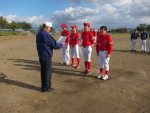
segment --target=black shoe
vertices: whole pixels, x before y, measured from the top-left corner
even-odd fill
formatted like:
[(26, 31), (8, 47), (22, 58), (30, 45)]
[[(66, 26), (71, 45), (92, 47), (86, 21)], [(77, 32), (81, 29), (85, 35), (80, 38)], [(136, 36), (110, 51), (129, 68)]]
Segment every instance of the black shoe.
[(133, 51), (133, 50), (134, 49), (130, 50)]
[(52, 92), (56, 90), (53, 88), (49, 88), (49, 90), (43, 91), (41, 92), (45, 93), (48, 92)]
[(134, 50), (135, 52), (137, 51), (135, 50)]
[(86, 72), (83, 74), (86, 75), (90, 74), (90, 71)]
[(140, 52), (145, 52), (143, 50)]

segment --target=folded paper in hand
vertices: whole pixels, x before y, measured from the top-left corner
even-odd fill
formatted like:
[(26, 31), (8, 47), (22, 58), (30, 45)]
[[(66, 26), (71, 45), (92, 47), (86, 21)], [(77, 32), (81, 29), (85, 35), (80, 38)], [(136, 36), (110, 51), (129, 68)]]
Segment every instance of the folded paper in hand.
[(61, 36), (57, 42), (58, 43), (64, 43), (68, 36)]

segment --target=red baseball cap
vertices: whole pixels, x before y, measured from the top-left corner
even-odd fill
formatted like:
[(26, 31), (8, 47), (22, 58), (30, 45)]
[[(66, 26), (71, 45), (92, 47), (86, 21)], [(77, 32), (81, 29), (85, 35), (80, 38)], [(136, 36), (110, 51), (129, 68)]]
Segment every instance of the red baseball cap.
[(67, 24), (64, 23), (60, 26), (64, 27), (67, 27)]
[(75, 25), (74, 25), (70, 27), (74, 28), (78, 29), (79, 28)]
[(82, 25), (88, 25), (86, 26), (90, 27), (90, 23), (85, 23)]

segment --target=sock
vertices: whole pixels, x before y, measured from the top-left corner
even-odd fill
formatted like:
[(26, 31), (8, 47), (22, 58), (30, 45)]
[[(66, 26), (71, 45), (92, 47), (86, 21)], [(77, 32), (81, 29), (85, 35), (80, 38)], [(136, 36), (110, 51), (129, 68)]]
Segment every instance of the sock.
[(77, 58), (77, 67), (80, 66), (80, 58)]
[(92, 62), (87, 62), (88, 64), (88, 71), (90, 71), (92, 64)]
[(70, 58), (72, 59), (72, 64), (70, 65), (74, 65), (74, 58)]
[(103, 68), (100, 68), (100, 74), (104, 75), (102, 74), (105, 74), (103, 72)]
[(108, 75), (108, 72), (110, 71), (105, 71), (105, 74)]

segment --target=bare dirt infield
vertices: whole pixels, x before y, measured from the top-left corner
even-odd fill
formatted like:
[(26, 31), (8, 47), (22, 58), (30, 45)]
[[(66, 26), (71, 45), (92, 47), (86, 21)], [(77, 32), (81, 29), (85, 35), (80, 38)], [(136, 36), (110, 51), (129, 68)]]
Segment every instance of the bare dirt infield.
[[(77, 70), (73, 68), (61, 65), (62, 59), (62, 55), (61, 50), (55, 50), (53, 58), (53, 68), (52, 87), (56, 89), (56, 91), (51, 93), (42, 93), (40, 88), (41, 84), (40, 77), (40, 67), (39, 63), (36, 49), (35, 38), (22, 38), (4, 40), (0, 40), (0, 113), (150, 113), (150, 53), (141, 53), (140, 44), (140, 39), (138, 39), (137, 46), (137, 52), (131, 52), (131, 44), (129, 36), (121, 37), (117, 36), (113, 37), (114, 43), (114, 50), (111, 56), (110, 63), (110, 68), (109, 79), (105, 81), (94, 78), (99, 74), (99, 66), (98, 59), (95, 52), (95, 48), (93, 48), (92, 57), (93, 65), (91, 74), (84, 76), (79, 73), (84, 70), (83, 59), (82, 54), (80, 54), (81, 58), (81, 68)], [(148, 46), (148, 39), (147, 41), (147, 48)]]

